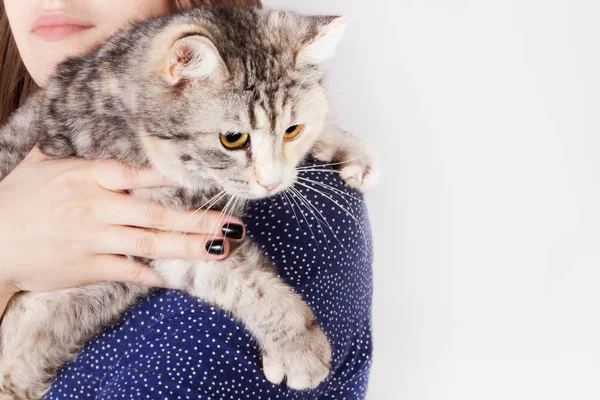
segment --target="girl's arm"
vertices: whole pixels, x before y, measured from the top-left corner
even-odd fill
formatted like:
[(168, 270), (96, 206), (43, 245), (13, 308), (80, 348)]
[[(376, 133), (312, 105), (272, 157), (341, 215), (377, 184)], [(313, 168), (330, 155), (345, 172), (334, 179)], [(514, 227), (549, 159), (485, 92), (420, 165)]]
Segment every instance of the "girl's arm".
[[(18, 290), (38, 292), (50, 291), (102, 281), (119, 281), (151, 286), (164, 286), (164, 282), (155, 272), (143, 265), (131, 262), (120, 254), (151, 258), (168, 258), (171, 253), (174, 258), (193, 259), (223, 259), (228, 253), (220, 255), (210, 253), (212, 238), (225, 236), (221, 227), (231, 224), (243, 224), (239, 219), (211, 210), (195, 220), (189, 219), (193, 212), (179, 212), (156, 203), (136, 199), (122, 193), (129, 189), (170, 186), (170, 182), (152, 170), (137, 170), (110, 161), (62, 160), (50, 160), (35, 148), (25, 160), (3, 178), (0, 167), (0, 263), (0, 315), (4, 313), (9, 300)], [(190, 234), (180, 238), (170, 233), (188, 228)], [(3, 159), (0, 150), (0, 165)]]

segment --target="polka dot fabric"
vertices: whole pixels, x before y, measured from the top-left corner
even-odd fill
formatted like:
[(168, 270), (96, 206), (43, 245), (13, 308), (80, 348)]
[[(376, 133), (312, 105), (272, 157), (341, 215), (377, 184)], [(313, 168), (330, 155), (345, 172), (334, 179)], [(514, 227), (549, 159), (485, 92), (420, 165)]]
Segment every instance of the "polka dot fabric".
[(316, 162), (311, 162), (291, 192), (251, 204), (246, 220), (249, 235), (277, 265), (280, 274), (309, 304), (332, 344), (334, 350), (331, 374), (316, 390), (298, 392), (267, 382), (260, 368), (260, 353), (254, 340), (241, 324), (223, 311), (188, 295), (174, 290), (159, 290), (126, 313), (118, 324), (107, 328), (86, 346), (76, 359), (62, 370), (46, 396), (45, 400), (86, 399), (308, 399), (362, 399), (365, 395), (372, 356), (371, 325), (372, 272), (372, 243), (367, 214), (360, 193), (344, 186), (336, 172)]

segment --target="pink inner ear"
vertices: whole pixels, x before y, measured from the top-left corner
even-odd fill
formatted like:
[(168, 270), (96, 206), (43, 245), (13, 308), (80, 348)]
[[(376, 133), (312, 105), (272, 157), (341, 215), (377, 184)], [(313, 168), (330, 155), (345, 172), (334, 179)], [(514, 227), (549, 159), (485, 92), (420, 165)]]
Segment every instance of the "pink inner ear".
[(176, 62), (179, 64), (183, 64), (184, 65), (190, 62), (194, 56), (193, 51), (190, 47), (184, 47), (179, 49), (179, 54), (177, 54)]
[(179, 45), (175, 50), (173, 59), (170, 64), (169, 71), (170, 75), (173, 76), (175, 75), (175, 69), (179, 66), (184, 66), (190, 62), (194, 58), (193, 50), (189, 46)]
[(175, 84), (183, 79), (197, 80), (195, 79), (218, 81), (226, 77), (226, 70), (216, 48), (209, 39), (198, 35), (181, 38), (173, 45), (168, 67), (171, 83)]

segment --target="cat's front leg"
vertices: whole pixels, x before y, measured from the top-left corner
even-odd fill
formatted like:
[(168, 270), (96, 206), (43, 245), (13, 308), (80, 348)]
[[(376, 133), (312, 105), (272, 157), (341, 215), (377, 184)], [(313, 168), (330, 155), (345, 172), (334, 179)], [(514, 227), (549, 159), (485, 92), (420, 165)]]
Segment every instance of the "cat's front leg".
[(378, 159), (373, 149), (369, 147), (366, 143), (353, 135), (340, 129), (334, 125), (329, 124), (325, 126), (313, 148), (312, 155), (319, 160), (332, 164), (332, 167), (340, 172), (341, 177), (347, 185), (363, 191), (363, 192), (373, 186), (378, 182), (380, 174)]
[(331, 346), (310, 308), (293, 290), (278, 277), (272, 264), (253, 243), (245, 242), (231, 252), (227, 259), (220, 261), (196, 261), (170, 260), (154, 261), (153, 266), (169, 284), (216, 305), (229, 312), (238, 320), (242, 321), (260, 345), (262, 351), (264, 372), (270, 382), (280, 384), (286, 377), (289, 388), (299, 390), (315, 388), (328, 376), (331, 362)]

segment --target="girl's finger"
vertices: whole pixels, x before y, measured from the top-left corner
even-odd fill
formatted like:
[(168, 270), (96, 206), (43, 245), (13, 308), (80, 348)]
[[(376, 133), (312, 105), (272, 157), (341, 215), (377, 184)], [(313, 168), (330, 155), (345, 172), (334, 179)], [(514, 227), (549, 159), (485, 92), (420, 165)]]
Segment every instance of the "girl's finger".
[(156, 229), (169, 232), (197, 233), (224, 236), (235, 241), (243, 239), (245, 235), (245, 229), (241, 220), (232, 216), (211, 210), (200, 210), (193, 212), (181, 212), (151, 201), (143, 201), (126, 194), (114, 194), (106, 199), (100, 206), (101, 219), (110, 224)]
[(101, 254), (114, 254), (135, 256), (153, 259), (177, 259), (200, 260), (219, 260), (225, 258), (229, 251), (229, 242), (222, 236), (199, 234), (191, 234), (183, 235), (179, 233), (175, 234), (130, 227), (111, 226), (102, 237), (95, 241), (97, 246), (96, 251)]
[(124, 256), (108, 255), (101, 255), (94, 258), (93, 264), (91, 270), (90, 282), (101, 281), (128, 282), (135, 284), (154, 287), (166, 287), (166, 284), (158, 274), (150, 268), (142, 264), (136, 262)]
[(156, 187), (177, 186), (176, 183), (162, 176), (153, 169), (139, 169), (127, 166), (114, 161), (94, 161), (91, 168), (91, 172), (98, 185), (108, 190), (115, 191), (121, 191)]

